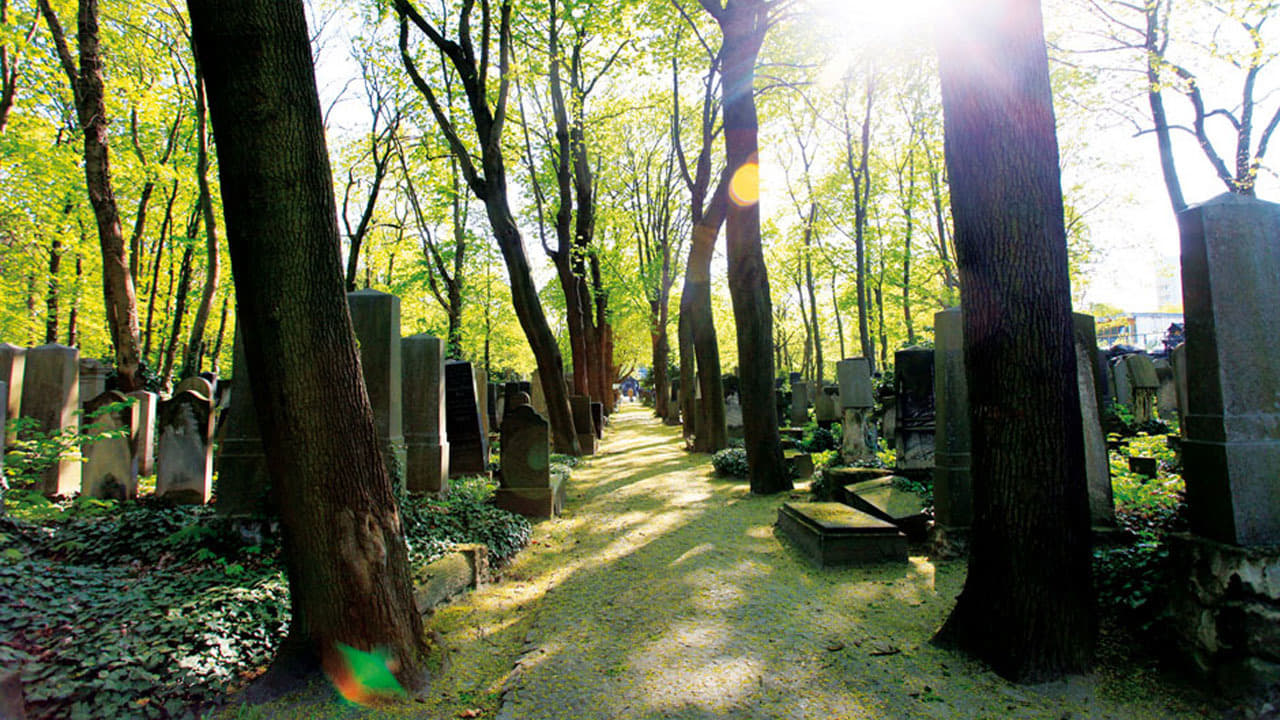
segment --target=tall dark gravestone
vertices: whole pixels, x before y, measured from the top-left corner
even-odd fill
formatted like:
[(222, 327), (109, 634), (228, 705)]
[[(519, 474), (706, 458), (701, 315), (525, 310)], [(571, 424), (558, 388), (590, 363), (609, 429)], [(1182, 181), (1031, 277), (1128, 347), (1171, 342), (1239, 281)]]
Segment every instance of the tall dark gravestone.
[(895, 352), (895, 384), (897, 403), (895, 423), (897, 466), (900, 471), (931, 471), (934, 466), (934, 440), (936, 417), (934, 397), (934, 350), (922, 348), (909, 348)]
[(361, 367), (387, 469), (394, 481), (403, 488), (406, 455), (403, 429), (401, 336), (400, 331), (400, 302), (398, 297), (373, 290), (360, 290), (347, 295), (354, 332), (359, 345)]
[(488, 439), (481, 420), (476, 391), (475, 377), (471, 364), (463, 361), (453, 361), (445, 363), (445, 401), (447, 434), (449, 445), (449, 476), (454, 477), (487, 473), (488, 460)]
[(447, 434), (444, 343), (441, 339), (427, 334), (419, 334), (402, 339), (402, 367), (404, 374), (402, 383), (404, 432), (406, 443), (406, 484), (409, 492), (442, 495), (448, 490), (450, 447)]

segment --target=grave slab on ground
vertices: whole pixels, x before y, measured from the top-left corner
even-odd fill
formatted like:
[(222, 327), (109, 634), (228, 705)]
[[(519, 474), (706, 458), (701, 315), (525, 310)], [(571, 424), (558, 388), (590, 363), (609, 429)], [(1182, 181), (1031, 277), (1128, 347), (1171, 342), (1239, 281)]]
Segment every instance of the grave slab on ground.
[(778, 526), (818, 568), (881, 562), (907, 562), (907, 538), (892, 524), (840, 503), (830, 502), (786, 502), (778, 511)]
[(923, 541), (926, 537), (930, 520), (921, 497), (915, 493), (898, 488), (893, 475), (843, 486), (841, 495), (843, 502), (863, 512), (892, 524), (903, 532), (913, 542)]

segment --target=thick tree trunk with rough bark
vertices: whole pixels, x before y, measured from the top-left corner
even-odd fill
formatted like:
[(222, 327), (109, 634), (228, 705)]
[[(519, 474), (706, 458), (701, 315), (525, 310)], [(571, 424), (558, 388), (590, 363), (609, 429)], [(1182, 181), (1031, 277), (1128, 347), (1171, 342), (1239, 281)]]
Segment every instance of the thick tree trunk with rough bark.
[[(419, 613), (414, 605), (401, 520), (378, 442), (356, 350), (340, 265), (337, 219), (302, 0), (190, 0), (189, 5), (196, 45), (201, 57), (220, 162), (219, 167), (238, 309), (257, 414), (273, 481), (279, 493), (285, 557), (293, 611), (289, 635), (277, 658), (276, 668), (287, 669), (318, 660), (333, 678), (349, 675), (339, 645), (388, 655), (388, 666), (407, 690), (424, 686), (426, 652)], [(340, 428), (328, 419), (343, 418)]]
[(758, 121), (754, 99), (754, 72), (757, 55), (768, 26), (769, 5), (761, 0), (729, 0), (728, 5), (720, 8), (717, 0), (702, 0), (703, 6), (715, 17), (723, 34), (723, 105), (727, 169), (732, 175), (730, 200), (727, 206), (726, 225), (729, 286), (734, 309), (740, 368), (740, 385), (751, 492), (763, 495), (791, 489), (792, 483), (783, 460), (774, 391), (772, 303), (761, 244), (758, 172)]
[(1087, 669), (1096, 632), (1091, 588), (1089, 518), (1086, 490), (1057, 144), (1040, 10), (1037, 0), (962, 0), (954, 9), (956, 20), (939, 40), (946, 146), (961, 287), (972, 440), (974, 515), (968, 576), (957, 605), (936, 638), (985, 660), (1000, 674), (1017, 682), (1040, 682)]

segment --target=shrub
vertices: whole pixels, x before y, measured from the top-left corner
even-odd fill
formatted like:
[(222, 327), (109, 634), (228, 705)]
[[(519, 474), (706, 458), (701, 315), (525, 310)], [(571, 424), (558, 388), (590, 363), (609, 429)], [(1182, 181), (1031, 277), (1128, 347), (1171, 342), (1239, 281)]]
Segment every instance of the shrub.
[(839, 447), (838, 436), (834, 434), (832, 430), (825, 429), (814, 424), (806, 427), (806, 431), (800, 444), (800, 449), (812, 453), (835, 450)]
[(400, 499), (406, 537), (410, 548), (411, 561), (416, 569), (447, 553), (454, 545), (464, 543), (483, 543), (496, 563), (508, 560), (527, 544), (531, 535), (531, 526), (527, 519), (489, 504), (497, 484), (483, 475), (452, 480), (447, 498), (408, 497)]
[(727, 477), (747, 478), (749, 474), (749, 468), (745, 448), (735, 448), (731, 447), (717, 452), (712, 456), (712, 464), (718, 474)]

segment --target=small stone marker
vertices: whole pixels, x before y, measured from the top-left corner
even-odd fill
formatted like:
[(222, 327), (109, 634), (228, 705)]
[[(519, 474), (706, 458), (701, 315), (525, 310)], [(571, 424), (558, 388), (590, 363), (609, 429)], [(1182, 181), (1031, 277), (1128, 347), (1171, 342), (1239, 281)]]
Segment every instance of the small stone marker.
[(840, 503), (828, 502), (786, 502), (779, 509), (778, 526), (818, 568), (878, 562), (894, 562), (905, 563), (907, 559), (907, 539), (894, 525)]
[(449, 446), (449, 475), (453, 477), (486, 473), (488, 461), (488, 438), (483, 429), (476, 393), (475, 377), (469, 362), (459, 361), (450, 361), (445, 363), (445, 385), (446, 429)]
[(1158, 459), (1154, 457), (1132, 456), (1128, 458), (1128, 465), (1131, 472), (1150, 478), (1156, 477), (1158, 472)]
[[(115, 391), (107, 391), (85, 402), (82, 423), (85, 433), (94, 439), (84, 445), (83, 454), (86, 458), (82, 472), (81, 494), (94, 498), (123, 500), (137, 498), (138, 468), (132, 445), (131, 423), (134, 413), (128, 396)], [(113, 411), (105, 410), (109, 405), (124, 405)], [(109, 433), (115, 437), (106, 437)]]
[[(26, 350), (22, 386), (21, 412), (23, 416), (37, 420), (39, 432), (56, 431), (60, 428), (78, 429), (79, 389), (79, 352), (74, 348), (56, 344), (48, 344)], [(40, 491), (49, 496), (60, 495), (69, 496), (80, 490), (82, 464), (76, 459), (64, 459), (52, 465), (43, 475), (39, 485)]]
[(210, 500), (212, 489), (212, 437), (214, 416), (212, 400), (191, 390), (187, 390), (160, 404), (160, 438), (157, 465), (156, 495), (180, 504), (203, 504)]
[(206, 378), (199, 376), (194, 376), (183, 379), (173, 389), (172, 395), (175, 396), (183, 392), (190, 391), (211, 399), (214, 398), (214, 384)]
[(565, 488), (560, 479), (551, 477), (549, 470), (549, 422), (535, 411), (527, 401), (527, 394), (521, 393), (512, 401), (520, 403), (506, 410), (501, 431), (502, 443), (500, 487), (495, 493), (495, 504), (499, 507), (530, 517), (555, 517), (563, 507)]
[(424, 333), (402, 339), (402, 370), (404, 374), (402, 385), (403, 426), (406, 445), (406, 485), (409, 492), (442, 495), (448, 491), (449, 463), (449, 445), (447, 433), (445, 377), (445, 343), (439, 338)]
[[(8, 387), (8, 397), (6, 403), (7, 411), (5, 416), (9, 419), (21, 417), (20, 408), (23, 389), (23, 380), (27, 348), (5, 343), (0, 343), (0, 382), (5, 382)], [(5, 434), (5, 445), (12, 445), (16, 436)]]
[(1114, 396), (1115, 402), (1131, 407), (1134, 399), (1131, 384), (1123, 356), (1110, 362), (1108, 376), (1111, 380), (1114, 387)]
[(570, 395), (570, 403), (575, 429), (582, 453), (586, 455), (594, 455), (597, 450), (597, 440), (594, 430), (594, 425), (590, 396)]

